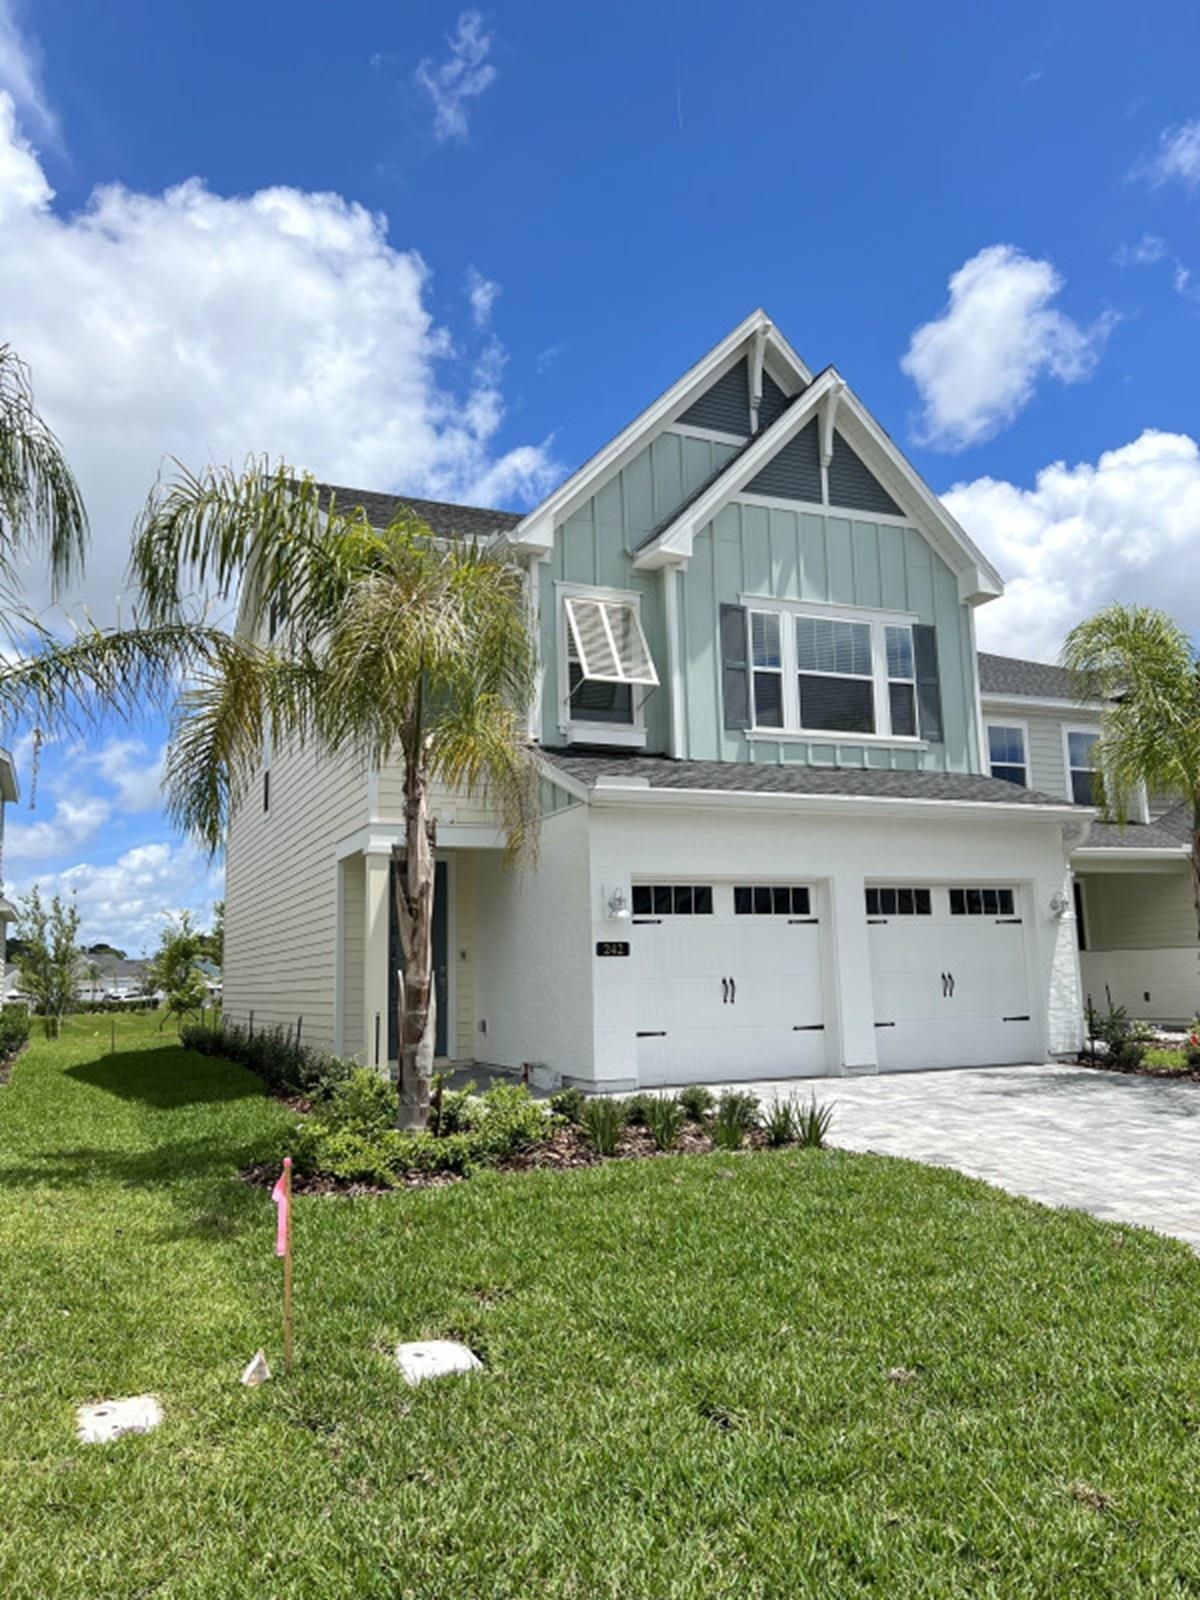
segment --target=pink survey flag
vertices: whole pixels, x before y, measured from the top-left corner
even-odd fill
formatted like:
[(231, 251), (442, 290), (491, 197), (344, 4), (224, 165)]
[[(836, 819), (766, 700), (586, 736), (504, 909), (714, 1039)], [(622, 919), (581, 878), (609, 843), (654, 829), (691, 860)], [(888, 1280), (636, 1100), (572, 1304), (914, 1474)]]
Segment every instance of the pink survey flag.
[(291, 1156), (284, 1158), (284, 1170), (273, 1189), (271, 1197), (277, 1208), (277, 1226), (276, 1255), (282, 1257), (287, 1256), (290, 1240), (291, 1210), (291, 1185), (290, 1181), (292, 1161)]

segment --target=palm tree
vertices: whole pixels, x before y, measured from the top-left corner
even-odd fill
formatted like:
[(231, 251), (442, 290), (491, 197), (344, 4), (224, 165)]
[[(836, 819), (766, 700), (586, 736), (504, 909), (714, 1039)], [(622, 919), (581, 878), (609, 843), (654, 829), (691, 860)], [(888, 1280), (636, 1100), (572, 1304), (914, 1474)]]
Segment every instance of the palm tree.
[(1198, 925), (1200, 929), (1200, 658), (1187, 635), (1170, 617), (1154, 608), (1113, 603), (1070, 631), (1061, 658), (1074, 675), (1079, 699), (1104, 704), (1095, 767), (1103, 773), (1105, 803), (1122, 823), (1128, 818), (1131, 797), (1143, 786), (1150, 793), (1177, 796), (1191, 807), (1191, 874)]
[(44, 728), (77, 726), (103, 707), (133, 716), (171, 693), (180, 671), (220, 655), (224, 637), (196, 615), (180, 613), (165, 625), (145, 625), (136, 616), (128, 629), (102, 629), (86, 621), (73, 624), (73, 637), (63, 641), (32, 613), (19, 588), (21, 559), (36, 553), (45, 555), (53, 595), (82, 574), (88, 539), (88, 524), (81, 495), (59, 442), (36, 408), (28, 369), (9, 345), (0, 345), (0, 629), (5, 655), (0, 668), (0, 724), (31, 717)]
[(175, 820), (214, 852), (223, 841), (230, 811), (260, 766), (263, 736), (377, 764), (400, 762), (404, 775), (404, 846), (394, 850), (393, 893), (404, 962), (397, 1021), (400, 1045), (399, 1126), (420, 1129), (427, 1120), (435, 1034), (432, 935), (437, 830), (429, 799), (433, 783), (489, 795), (503, 819), (510, 858), (532, 846), (536, 829), (536, 775), (523, 723), (535, 675), (521, 572), (501, 554), (474, 542), (436, 538), (422, 522), (403, 511), (383, 529), (373, 528), (361, 507), (343, 508), (309, 477), (298, 477), (288, 466), (252, 461), (240, 475), (222, 467), (196, 476), (184, 471), (152, 492), (135, 540), (133, 566), (153, 622), (167, 626), (179, 619), (192, 585), (210, 586), (223, 597), (240, 588), (238, 628), (218, 662), (201, 671), (181, 699), (166, 762), (167, 803)]

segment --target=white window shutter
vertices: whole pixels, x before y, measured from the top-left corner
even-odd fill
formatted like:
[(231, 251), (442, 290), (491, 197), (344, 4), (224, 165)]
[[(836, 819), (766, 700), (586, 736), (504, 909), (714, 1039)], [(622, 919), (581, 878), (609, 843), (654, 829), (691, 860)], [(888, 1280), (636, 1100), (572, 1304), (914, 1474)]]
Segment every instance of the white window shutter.
[(598, 599), (584, 596), (569, 596), (565, 602), (567, 617), (575, 652), (584, 678), (595, 681), (656, 686), (659, 681), (635, 607), (629, 602)]

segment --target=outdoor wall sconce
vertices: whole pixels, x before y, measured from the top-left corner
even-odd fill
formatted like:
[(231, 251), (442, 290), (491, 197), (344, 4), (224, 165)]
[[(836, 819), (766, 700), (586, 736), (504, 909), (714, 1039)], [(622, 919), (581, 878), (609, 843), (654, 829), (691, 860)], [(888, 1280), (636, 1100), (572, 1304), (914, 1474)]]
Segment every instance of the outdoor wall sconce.
[(622, 888), (616, 888), (609, 897), (607, 903), (608, 916), (611, 920), (622, 921), (628, 920), (630, 916), (630, 911), (625, 893)]
[(1068, 897), (1062, 891), (1057, 891), (1052, 896), (1049, 903), (1051, 913), (1056, 919), (1061, 920), (1065, 917), (1070, 905)]

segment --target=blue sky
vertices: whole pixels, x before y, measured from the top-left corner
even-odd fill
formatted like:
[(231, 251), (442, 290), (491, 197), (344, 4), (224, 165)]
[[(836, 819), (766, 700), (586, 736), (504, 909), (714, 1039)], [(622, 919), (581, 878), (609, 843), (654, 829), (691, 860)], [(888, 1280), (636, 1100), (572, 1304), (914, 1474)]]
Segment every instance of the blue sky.
[[(755, 305), (763, 304), (812, 368), (834, 363), (1010, 579), (1009, 594), (978, 617), (986, 645), (1049, 658), (1073, 619), (1116, 595), (1169, 606), (1193, 631), (1200, 626), (1200, 480), (1194, 374), (1200, 314), (1200, 8), (1166, 3), (1136, 16), (1117, 4), (900, 5), (512, 4), (490, 8), (213, 0), (201, 9), (119, 0), (0, 0), (0, 333), (29, 359), (43, 408), (62, 434), (89, 498), (96, 540), (85, 602), (101, 621), (115, 616), (131, 517), (166, 454), (197, 464), (268, 450), (344, 483), (523, 507), (576, 465)], [(151, 945), (162, 908), (188, 905), (203, 915), (220, 881), (163, 822), (154, 785), (164, 726), (152, 707), (142, 728), (103, 730), (87, 749), (43, 751), (34, 808), (12, 811), (5, 865), (9, 889), (73, 887), (91, 935)], [(29, 741), (10, 729), (29, 795)]]

